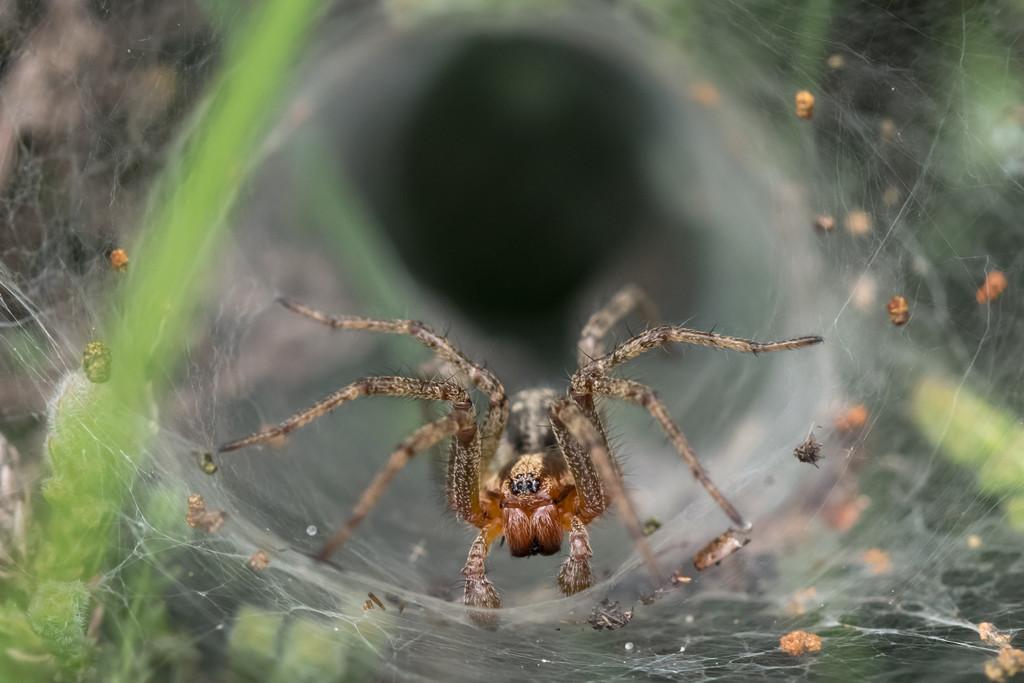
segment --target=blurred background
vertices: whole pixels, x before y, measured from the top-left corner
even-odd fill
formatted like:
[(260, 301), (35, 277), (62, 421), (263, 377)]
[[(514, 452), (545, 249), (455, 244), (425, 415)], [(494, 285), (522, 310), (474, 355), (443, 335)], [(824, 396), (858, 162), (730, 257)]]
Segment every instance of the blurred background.
[[(182, 2), (50, 0), (0, 6), (0, 640), (4, 680), (413, 680), (678, 678), (1007, 679), (1024, 668), (1018, 635), (1024, 616), (1024, 433), (1019, 348), (1024, 107), (1020, 3), (849, 3), (807, 0), (708, 3), (642, 2)], [(629, 405), (606, 405), (608, 431), (663, 567), (693, 581), (654, 586), (613, 513), (591, 527), (597, 586), (568, 599), (557, 592), (558, 557), (514, 559), (496, 545), (487, 566), (505, 604), (496, 630), (476, 627), (461, 608), (461, 568), (474, 533), (444, 511), (442, 447), (406, 467), (343, 551), (326, 566), (308, 559), (343, 520), (392, 447), (438, 409), (384, 397), (353, 403), (273, 446), (204, 458), (217, 444), (277, 422), (346, 383), (370, 374), (417, 374), (430, 355), (407, 339), (325, 330), (274, 305), (282, 294), (329, 313), (422, 319), (495, 372), (511, 391), (539, 385), (565, 390), (585, 319), (627, 282), (644, 287), (665, 321), (764, 341), (818, 333), (824, 346), (761, 358), (688, 347), (648, 354), (620, 372), (656, 388), (722, 489), (754, 523), (753, 542), (717, 567), (697, 575), (691, 556), (727, 525), (647, 414)], [(820, 636), (820, 650), (797, 656), (779, 645), (792, 630)], [(810, 433), (823, 447), (817, 468), (793, 456)], [(635, 315), (614, 331), (620, 342), (649, 322)]]

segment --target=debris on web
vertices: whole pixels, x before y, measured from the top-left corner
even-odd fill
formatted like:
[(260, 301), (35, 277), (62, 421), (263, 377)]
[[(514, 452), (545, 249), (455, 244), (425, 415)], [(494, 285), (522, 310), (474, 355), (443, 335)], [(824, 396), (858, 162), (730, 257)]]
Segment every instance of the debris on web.
[(588, 620), (592, 628), (596, 630), (617, 630), (626, 626), (632, 621), (634, 613), (634, 609), (625, 610), (621, 608), (618, 602), (611, 602), (605, 598), (600, 604), (595, 607)]

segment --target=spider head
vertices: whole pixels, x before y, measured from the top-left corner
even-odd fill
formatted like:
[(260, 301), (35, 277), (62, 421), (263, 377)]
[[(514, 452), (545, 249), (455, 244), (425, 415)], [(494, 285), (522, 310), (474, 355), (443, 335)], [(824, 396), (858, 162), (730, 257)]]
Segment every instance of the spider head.
[(522, 557), (538, 554), (549, 555), (556, 553), (560, 550), (563, 531), (559, 521), (560, 515), (556, 502), (552, 497), (554, 484), (553, 479), (545, 470), (542, 457), (527, 455), (520, 458), (514, 465), (502, 485), (501, 507), (505, 537), (513, 556)]

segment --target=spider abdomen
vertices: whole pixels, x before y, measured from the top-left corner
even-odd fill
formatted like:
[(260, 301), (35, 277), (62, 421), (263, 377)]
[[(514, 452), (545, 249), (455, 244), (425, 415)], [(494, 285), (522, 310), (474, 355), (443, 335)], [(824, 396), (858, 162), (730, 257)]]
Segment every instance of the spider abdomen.
[(548, 415), (553, 402), (558, 399), (558, 392), (549, 388), (533, 388), (520, 391), (513, 396), (511, 400), (509, 420), (506, 429), (505, 439), (516, 453), (528, 453), (542, 451), (556, 447), (555, 438), (549, 423)]

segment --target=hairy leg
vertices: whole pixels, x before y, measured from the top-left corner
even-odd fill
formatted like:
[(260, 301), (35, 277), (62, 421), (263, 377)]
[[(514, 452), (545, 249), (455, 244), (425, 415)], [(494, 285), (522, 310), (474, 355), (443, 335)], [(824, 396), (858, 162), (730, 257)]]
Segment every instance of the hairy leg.
[(277, 425), (226, 443), (217, 448), (220, 454), (267, 442), (286, 435), (331, 412), (342, 404), (366, 396), (381, 395), (431, 400), (448, 401), (454, 404), (467, 405), (472, 409), (468, 394), (456, 384), (392, 376), (380, 376), (360, 379), (333, 392), (314, 404)]
[(616, 504), (625, 525), (629, 531), (637, 548), (655, 580), (660, 581), (660, 572), (653, 552), (645, 537), (633, 503), (626, 492), (618, 469), (614, 463), (603, 435), (578, 405), (570, 400), (563, 400), (553, 406), (552, 413), (555, 422), (559, 422), (573, 439), (580, 444), (589, 455), (607, 488), (609, 494), (608, 498)]
[[(602, 476), (591, 453), (587, 448), (585, 441), (574, 437), (565, 420), (589, 421), (581, 410), (576, 406), (577, 415), (569, 408), (562, 406), (569, 401), (562, 400), (553, 405), (550, 412), (550, 422), (556, 441), (569, 469), (573, 476), (577, 495), (577, 509), (584, 522), (588, 523), (602, 514), (608, 509), (609, 497), (602, 482)], [(607, 451), (606, 442), (599, 430), (595, 439), (604, 444), (603, 448)], [(574, 427), (576, 431), (587, 430), (585, 425), (581, 427)], [(613, 467), (617, 479), (619, 478), (617, 468)]]
[(447, 437), (454, 435), (448, 465), (447, 496), (450, 508), (464, 520), (475, 524), (480, 511), (479, 498), (480, 447), (474, 409), (467, 392), (456, 384), (401, 377), (367, 377), (337, 390), (312, 406), (296, 414), (278, 425), (219, 446), (220, 453), (234, 451), (289, 434), (347, 402), (364, 396), (381, 395), (451, 402), (452, 412), (421, 427), (394, 452), (385, 468), (364, 493), (355, 510), (352, 520), (328, 542), (319, 556), (325, 558), (337, 549), (374, 504), (390, 480), (416, 453), (431, 447)]
[(605, 354), (604, 341), (605, 337), (614, 326), (633, 311), (638, 310), (647, 323), (653, 325), (659, 320), (657, 308), (641, 287), (634, 284), (627, 284), (621, 289), (600, 309), (591, 315), (582, 330), (578, 346), (578, 366), (581, 367)]
[(471, 361), (444, 336), (436, 333), (422, 322), (410, 320), (383, 320), (352, 316), (330, 316), (299, 303), (285, 298), (279, 298), (278, 302), (289, 310), (333, 329), (355, 330), (406, 335), (411, 337), (434, 352), (441, 359), (449, 363), (467, 378), (478, 389), (489, 396), (489, 405), (481, 431), (481, 457), (486, 464), (493, 455), (506, 423), (509, 409), (506, 393), (502, 383), (487, 369)]
[(650, 350), (674, 343), (685, 343), (708, 347), (755, 354), (799, 349), (822, 342), (823, 338), (819, 336), (809, 336), (780, 341), (764, 343), (676, 326), (661, 326), (650, 329), (635, 336), (619, 345), (609, 353), (591, 361), (577, 370), (571, 381), (572, 390), (577, 393), (587, 393), (586, 385), (591, 378), (608, 374), (613, 368)]
[(349, 520), (335, 534), (331, 536), (317, 555), (317, 559), (324, 560), (341, 548), (351, 535), (355, 528), (373, 508), (396, 474), (407, 465), (416, 454), (430, 448), (445, 438), (455, 435), (457, 441), (473, 441), (476, 437), (476, 426), (470, 411), (455, 408), (451, 413), (421, 427), (401, 443), (391, 455), (388, 461), (365, 490), (354, 508)]
[(722, 509), (734, 524), (742, 530), (748, 530), (751, 526), (711, 480), (680, 428), (673, 422), (664, 405), (650, 387), (634, 381), (607, 377), (593, 378), (592, 389), (596, 394), (633, 403), (644, 408), (656, 419), (683, 460), (689, 467), (693, 475)]
[(592, 556), (592, 552), (586, 527), (578, 516), (574, 516), (571, 521), (571, 525), (569, 533), (569, 555), (561, 566), (558, 578), (559, 587), (564, 595), (571, 595), (590, 587), (593, 582), (590, 560)]
[(483, 528), (472, 544), (465, 564), (462, 573), (465, 578), (464, 587), (464, 604), (468, 606), (496, 609), (501, 606), (500, 597), (492, 582), (486, 577), (485, 568), (485, 563), (489, 548), (494, 539), (494, 530), (490, 528)]

